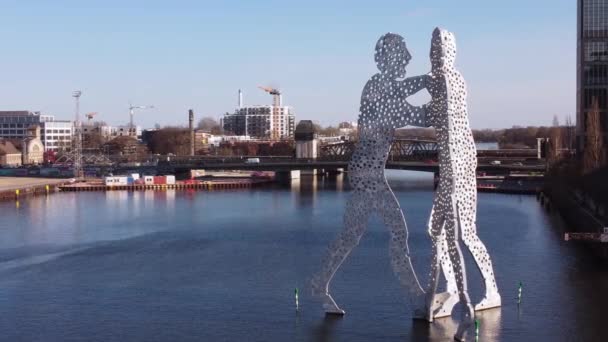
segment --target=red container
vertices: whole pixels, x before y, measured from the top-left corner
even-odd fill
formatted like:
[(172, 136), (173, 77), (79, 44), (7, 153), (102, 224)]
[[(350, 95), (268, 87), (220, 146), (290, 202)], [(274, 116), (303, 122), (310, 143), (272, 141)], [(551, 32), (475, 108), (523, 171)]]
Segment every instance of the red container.
[(164, 176), (154, 176), (154, 183), (155, 185), (159, 185), (166, 184), (166, 177)]

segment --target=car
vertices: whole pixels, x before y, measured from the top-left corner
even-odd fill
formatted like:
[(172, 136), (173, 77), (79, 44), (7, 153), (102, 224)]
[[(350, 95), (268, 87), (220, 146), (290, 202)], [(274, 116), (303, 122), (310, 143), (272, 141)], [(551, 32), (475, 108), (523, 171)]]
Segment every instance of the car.
[(495, 161), (491, 161), (490, 164), (491, 165), (501, 165), (501, 161), (497, 160), (493, 160)]
[(260, 159), (258, 158), (247, 158), (245, 162), (245, 163), (250, 164), (258, 164), (260, 163)]
[(515, 166), (523, 166), (523, 163), (519, 162), (516, 162), (511, 165)]

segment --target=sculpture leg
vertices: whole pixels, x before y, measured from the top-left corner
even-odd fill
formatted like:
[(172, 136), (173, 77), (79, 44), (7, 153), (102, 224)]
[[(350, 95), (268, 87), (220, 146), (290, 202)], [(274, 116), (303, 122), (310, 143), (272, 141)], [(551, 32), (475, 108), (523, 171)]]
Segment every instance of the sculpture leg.
[(352, 250), (359, 242), (366, 228), (368, 219), (371, 212), (372, 204), (373, 199), (361, 192), (355, 191), (347, 203), (344, 215), (344, 228), (334, 242), (330, 245), (322, 262), (322, 270), (314, 276), (311, 283), (313, 295), (321, 298), (325, 312), (329, 314), (344, 314), (345, 312), (339, 308), (329, 293), (329, 284), (335, 273)]
[[(446, 280), (446, 291), (441, 293), (435, 294), (431, 306), (433, 318), (440, 318), (450, 316), (453, 308), (459, 301), (459, 297), (457, 285), (453, 266), (449, 255), (447, 238), (445, 230), (442, 230), (441, 234), (436, 240), (434, 248), (437, 255), (437, 261)], [(439, 271), (436, 271), (435, 280), (434, 278), (435, 284), (434, 293), (436, 291), (439, 275)]]
[(408, 292), (408, 296), (413, 309), (413, 317), (422, 319), (426, 318), (426, 311), (425, 294), (418, 280), (412, 265), (409, 253), (408, 241), (408, 232), (406, 222), (403, 213), (395, 196), (388, 187), (382, 194), (382, 200), (378, 204), (378, 210), (384, 223), (390, 231), (390, 237), (389, 250), (392, 267), (403, 288)]
[(431, 210), (431, 213), (428, 225), (428, 232), (432, 241), (431, 268), (429, 278), (429, 284), (427, 288), (427, 302), (426, 306), (428, 310), (427, 317), (428, 322), (432, 322), (435, 316), (434, 313), (442, 304), (442, 298), (436, 294), (440, 273), (440, 262), (441, 264), (440, 246), (443, 245), (440, 241), (441, 236), (445, 239), (445, 235), (443, 231), (443, 227), (444, 223), (443, 218), (439, 213), (437, 208), (437, 204), (434, 204)]
[[(448, 248), (444, 226), (445, 222), (442, 214), (446, 209), (442, 205), (441, 196), (443, 187), (440, 186), (438, 192), (439, 195), (435, 197), (428, 225), (428, 232), (432, 240), (432, 257), (429, 284), (427, 292), (427, 307), (429, 311), (427, 315), (427, 321), (432, 322), (434, 318), (438, 318), (450, 316), (453, 308), (459, 300), (455, 277), (451, 261), (448, 252)], [(440, 270), (442, 270), (447, 282), (446, 287), (446, 291), (442, 293), (436, 293), (437, 288), (440, 276)]]
[(457, 332), (454, 337), (457, 341), (464, 341), (471, 332), (474, 320), (474, 310), (469, 298), (466, 274), (466, 269), (461, 249), (458, 243), (459, 229), (458, 206), (456, 200), (452, 197), (452, 207), (447, 214), (445, 228), (448, 247), (448, 253), (453, 266), (454, 273), (458, 290), (459, 298), (463, 305), (463, 310), (461, 316), (461, 321)]
[(490, 256), (484, 244), (477, 235), (475, 219), (475, 212), (463, 210), (466, 206), (459, 204), (459, 215), (463, 241), (472, 255), (484, 279), (485, 287), (485, 295), (481, 302), (475, 305), (475, 310), (483, 310), (501, 306), (501, 298), (497, 288), (491, 260)]

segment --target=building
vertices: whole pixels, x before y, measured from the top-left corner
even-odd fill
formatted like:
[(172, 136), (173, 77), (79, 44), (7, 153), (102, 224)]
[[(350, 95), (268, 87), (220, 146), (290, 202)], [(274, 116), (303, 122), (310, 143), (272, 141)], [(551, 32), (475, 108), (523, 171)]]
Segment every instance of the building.
[(44, 159), (44, 153), (45, 149), (43, 144), (41, 140), (41, 131), (40, 127), (36, 125), (31, 125), (27, 130), (27, 138), (23, 139), (21, 144), (22, 164), (25, 165), (38, 164), (42, 164)]
[(583, 149), (587, 132), (587, 114), (591, 108), (594, 101), (598, 103), (600, 111), (600, 122), (604, 137), (608, 128), (608, 0), (578, 0), (577, 27), (577, 122), (576, 126), (577, 146), (579, 152)]
[(211, 142), (214, 136), (210, 133), (199, 130), (194, 130), (194, 154), (200, 154), (205, 155), (209, 153)]
[(74, 129), (73, 122), (68, 120), (54, 120), (41, 123), (41, 140), (46, 151), (50, 150), (56, 152), (60, 150), (71, 149)]
[[(285, 106), (276, 107), (271, 105), (264, 105), (262, 106), (256, 106), (237, 108), (233, 114), (226, 114), (223, 119), (223, 128), (226, 134), (249, 136), (259, 139), (271, 139), (275, 137), (278, 139), (288, 139), (293, 137), (295, 122), (295, 116), (291, 107)], [(275, 119), (273, 121), (273, 112)]]
[[(111, 126), (104, 124), (96, 123), (91, 124), (83, 124), (82, 129), (83, 139), (86, 140), (89, 135), (95, 134), (99, 134), (103, 138), (107, 140), (120, 136), (131, 136), (134, 134), (129, 134), (130, 127), (128, 125), (122, 126)], [(139, 139), (142, 135), (142, 130), (140, 126), (134, 126), (135, 136)]]
[(226, 135), (248, 136), (255, 139), (272, 140), (292, 139), (295, 127), (295, 117), (293, 108), (287, 106), (283, 106), (279, 90), (261, 87), (267, 91), (270, 91), (273, 96), (273, 105), (251, 106), (247, 107), (243, 105), (243, 99), (241, 90), (239, 90), (238, 105), (234, 113), (226, 113), (221, 121), (221, 125)]
[(356, 133), (357, 129), (357, 122), (340, 122), (338, 126), (339, 131), (340, 135), (346, 137)]
[(13, 167), (20, 166), (22, 162), (22, 155), (20, 151), (16, 148), (12, 142), (6, 139), (0, 139), (0, 166), (5, 167)]
[(318, 139), (316, 130), (315, 126), (311, 120), (301, 120), (298, 124), (295, 130), (294, 136), (296, 144), (296, 158), (315, 159), (317, 158), (318, 150)]
[(0, 138), (15, 139), (20, 140), (28, 138), (28, 128), (34, 125), (40, 126), (40, 139), (44, 145), (44, 149), (56, 151), (62, 148), (71, 146), (73, 127), (72, 121), (64, 120), (55, 120), (54, 116), (50, 115), (43, 115), (39, 112), (37, 112), (22, 110), (24, 111), (0, 111)]

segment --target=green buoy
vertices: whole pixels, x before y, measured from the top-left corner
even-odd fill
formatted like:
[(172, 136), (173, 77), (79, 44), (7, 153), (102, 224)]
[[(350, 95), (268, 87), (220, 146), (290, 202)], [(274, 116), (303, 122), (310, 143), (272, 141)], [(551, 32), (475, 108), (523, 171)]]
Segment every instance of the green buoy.
[(522, 303), (521, 302), (522, 294), (522, 289), (523, 285), (522, 282), (519, 282), (518, 295), (518, 304)]

